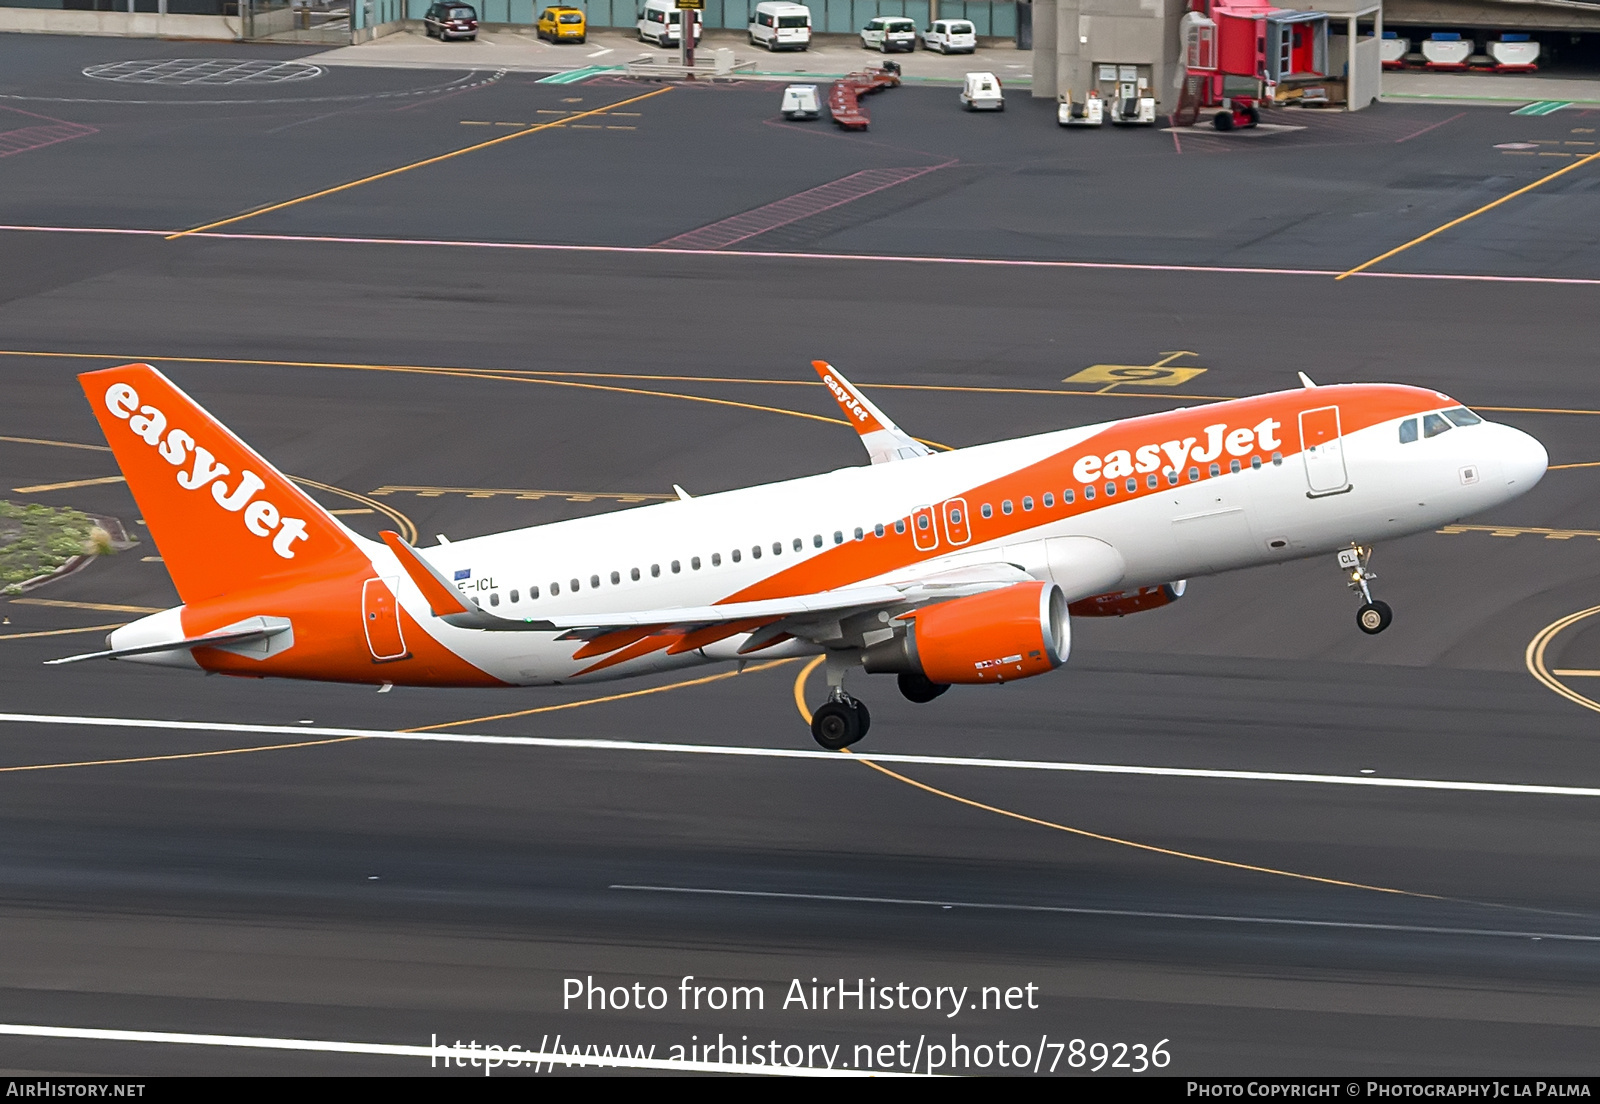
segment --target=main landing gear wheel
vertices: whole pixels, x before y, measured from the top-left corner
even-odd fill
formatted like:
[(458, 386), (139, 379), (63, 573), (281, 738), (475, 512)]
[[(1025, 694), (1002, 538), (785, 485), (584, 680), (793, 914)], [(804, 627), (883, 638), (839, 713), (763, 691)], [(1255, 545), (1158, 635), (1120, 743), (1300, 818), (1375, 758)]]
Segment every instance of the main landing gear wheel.
[(1357, 612), (1358, 627), (1365, 633), (1372, 635), (1380, 633), (1392, 623), (1392, 610), (1388, 604), (1380, 600), (1374, 600), (1362, 605)]
[(838, 699), (831, 699), (817, 708), (813, 715), (811, 725), (814, 738), (820, 746), (829, 751), (839, 751), (862, 739), (870, 727), (870, 714), (864, 704), (846, 696)]
[(949, 684), (934, 683), (921, 673), (902, 672), (897, 677), (898, 688), (904, 697), (914, 703), (923, 704), (933, 701), (949, 689)]

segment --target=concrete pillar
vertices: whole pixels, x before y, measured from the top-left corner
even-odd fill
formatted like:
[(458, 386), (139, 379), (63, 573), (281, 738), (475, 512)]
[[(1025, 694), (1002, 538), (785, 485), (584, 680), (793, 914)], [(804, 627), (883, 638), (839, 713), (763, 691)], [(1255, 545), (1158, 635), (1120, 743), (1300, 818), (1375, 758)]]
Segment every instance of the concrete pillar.
[(1087, 47), (1083, 40), (1089, 36), (1088, 22), (1081, 12), (1081, 0), (1057, 0), (1056, 90), (1059, 95), (1071, 94), (1075, 100), (1082, 101), (1091, 85), (1090, 74), (1090, 60), (1086, 54)]
[(1058, 0), (1034, 0), (1032, 7), (1032, 97), (1055, 100), (1057, 93), (1057, 68), (1056, 57), (1058, 41), (1057, 6)]

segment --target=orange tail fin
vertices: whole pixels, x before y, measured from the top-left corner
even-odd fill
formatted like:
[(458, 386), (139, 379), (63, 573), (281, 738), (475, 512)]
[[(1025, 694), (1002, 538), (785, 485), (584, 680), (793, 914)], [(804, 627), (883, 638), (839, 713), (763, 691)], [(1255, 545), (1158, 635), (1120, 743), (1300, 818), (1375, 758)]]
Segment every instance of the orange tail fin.
[(293, 483), (153, 367), (142, 363), (81, 374), (79, 379), (182, 600), (190, 604), (325, 565), (329, 559), (361, 553), (349, 532)]

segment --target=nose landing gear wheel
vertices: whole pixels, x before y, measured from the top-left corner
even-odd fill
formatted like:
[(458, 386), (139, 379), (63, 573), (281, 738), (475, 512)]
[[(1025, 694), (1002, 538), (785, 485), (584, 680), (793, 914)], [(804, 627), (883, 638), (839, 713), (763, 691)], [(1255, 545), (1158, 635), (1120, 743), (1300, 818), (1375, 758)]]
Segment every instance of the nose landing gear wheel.
[(1357, 616), (1358, 627), (1366, 634), (1375, 635), (1385, 630), (1392, 623), (1392, 610), (1388, 604), (1380, 600), (1374, 600), (1363, 605), (1358, 609)]
[(811, 725), (814, 738), (820, 746), (829, 751), (839, 751), (860, 740), (870, 728), (870, 715), (865, 705), (851, 698), (829, 700), (818, 707), (813, 715)]

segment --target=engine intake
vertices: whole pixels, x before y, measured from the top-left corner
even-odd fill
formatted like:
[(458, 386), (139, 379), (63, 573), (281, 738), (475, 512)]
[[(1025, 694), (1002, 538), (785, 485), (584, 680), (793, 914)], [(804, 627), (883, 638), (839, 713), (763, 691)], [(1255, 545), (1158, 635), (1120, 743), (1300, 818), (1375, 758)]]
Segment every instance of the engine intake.
[(918, 673), (936, 684), (998, 683), (1042, 674), (1064, 663), (1070, 651), (1069, 623), (1065, 595), (1055, 583), (1029, 582), (925, 607), (902, 617), (908, 622), (903, 633), (866, 648), (862, 661), (868, 673)]

